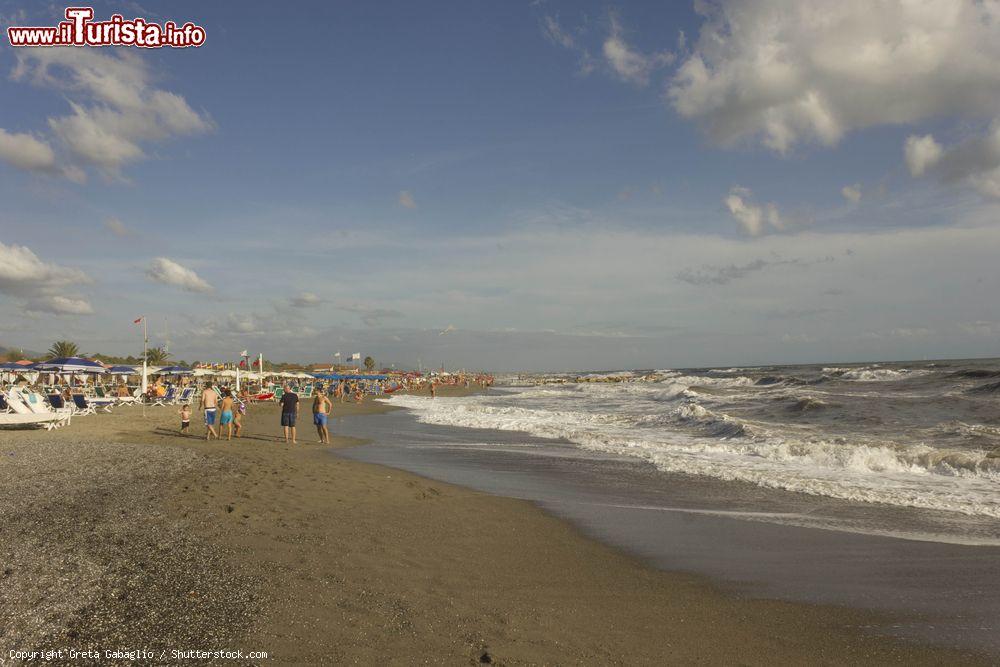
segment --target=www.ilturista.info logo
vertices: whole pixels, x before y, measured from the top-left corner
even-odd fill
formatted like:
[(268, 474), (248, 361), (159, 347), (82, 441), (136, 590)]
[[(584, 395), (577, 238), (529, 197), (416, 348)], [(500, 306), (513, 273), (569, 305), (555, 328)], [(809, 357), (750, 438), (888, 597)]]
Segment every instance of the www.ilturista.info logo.
[(174, 21), (168, 21), (161, 25), (140, 18), (126, 19), (121, 14), (115, 14), (107, 21), (92, 21), (95, 11), (90, 7), (68, 7), (65, 11), (66, 20), (53, 27), (7, 27), (9, 43), (14, 47), (78, 46), (134, 46), (144, 48), (170, 47), (175, 48), (198, 47), (205, 43), (206, 33), (205, 28), (189, 22), (179, 26)]

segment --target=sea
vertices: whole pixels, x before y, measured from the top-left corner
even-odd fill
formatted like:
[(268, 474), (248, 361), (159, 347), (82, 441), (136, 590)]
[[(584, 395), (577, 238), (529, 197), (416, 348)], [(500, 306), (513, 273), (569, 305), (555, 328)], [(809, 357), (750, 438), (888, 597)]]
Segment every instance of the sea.
[(634, 554), (657, 568), (700, 574), (739, 594), (889, 611), (894, 619), (872, 631), (982, 650), (1000, 660), (1000, 359), (859, 364), (657, 369), (504, 376), (488, 392), (462, 397), (399, 395), (385, 400), (399, 409), (382, 415), (343, 418), (333, 426), (335, 433), (368, 439), (366, 446), (338, 450), (336, 455), (379, 464), (493, 494), (526, 500), (576, 525), (584, 534)]
[[(663, 473), (677, 473), (866, 504), (954, 513), (958, 522), (951, 538), (1000, 542), (1000, 382), (1000, 359), (960, 361), (640, 370), (593, 373), (511, 375), (500, 379), (501, 386), (488, 394), (439, 400), (415, 396), (397, 396), (391, 403), (412, 410), (419, 421), (430, 424), (512, 431), (565, 441), (578, 448), (640, 459)], [(869, 531), (893, 532), (893, 525), (880, 526), (872, 519)]]

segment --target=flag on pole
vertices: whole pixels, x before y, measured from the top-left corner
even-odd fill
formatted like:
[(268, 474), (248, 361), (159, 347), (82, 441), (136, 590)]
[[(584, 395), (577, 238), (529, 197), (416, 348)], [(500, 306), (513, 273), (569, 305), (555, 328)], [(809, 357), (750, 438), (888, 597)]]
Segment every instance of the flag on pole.
[(140, 317), (134, 320), (133, 322), (134, 324), (138, 324), (143, 320), (143, 316), (140, 316)]
[(356, 353), (353, 353), (351, 357), (351, 360), (360, 360), (361, 358), (361, 353)]

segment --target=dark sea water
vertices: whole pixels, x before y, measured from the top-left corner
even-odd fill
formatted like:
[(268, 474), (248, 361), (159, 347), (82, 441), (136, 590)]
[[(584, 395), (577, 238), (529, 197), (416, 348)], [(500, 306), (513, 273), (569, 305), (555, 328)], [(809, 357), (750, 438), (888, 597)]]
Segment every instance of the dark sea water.
[[(979, 544), (1000, 544), (1000, 359), (827, 366), (820, 365), (638, 371), (593, 374), (529, 375), (505, 378), (505, 384), (487, 395), (447, 399), (399, 396), (392, 403), (411, 409), (419, 421), (430, 424), (509, 431), (562, 440), (581, 450), (639, 459), (663, 473), (680, 474), (867, 505), (871, 508), (867, 525), (854, 525), (857, 530), (886, 534), (899, 532), (895, 509), (925, 511), (937, 526), (924, 537)], [(879, 507), (889, 519), (879, 522)], [(940, 517), (954, 517), (952, 527)]]

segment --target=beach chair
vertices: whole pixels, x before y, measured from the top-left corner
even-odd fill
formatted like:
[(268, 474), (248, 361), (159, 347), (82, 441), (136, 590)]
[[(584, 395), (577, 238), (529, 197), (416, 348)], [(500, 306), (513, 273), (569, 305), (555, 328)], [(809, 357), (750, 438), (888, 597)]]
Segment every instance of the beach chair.
[(191, 402), (195, 391), (195, 387), (185, 387), (181, 392), (176, 401), (177, 404), (187, 404)]
[(154, 401), (152, 406), (166, 406), (166, 404), (173, 402), (176, 393), (174, 387), (170, 386), (166, 393), (163, 397), (157, 397)]
[(57, 409), (47, 404), (43, 396), (36, 392), (25, 390), (20, 390), (18, 395), (32, 413), (59, 417), (57, 421), (45, 425), (50, 430), (70, 423), (70, 419), (73, 413), (72, 409), (64, 407)]
[(4, 415), (4, 419), (0, 421), (3, 426), (39, 426), (51, 431), (64, 421), (64, 417), (53, 412), (46, 413), (36, 412), (29, 407), (18, 389), (7, 393), (4, 397), (6, 403), (11, 412)]
[(313, 385), (308, 385), (303, 388), (301, 395), (302, 398), (312, 398), (314, 388)]
[(87, 398), (82, 394), (76, 393), (72, 395), (72, 399), (76, 408), (74, 414), (79, 416), (83, 416), (91, 414), (96, 414), (96, 408), (88, 403)]
[(275, 389), (272, 398), (276, 401), (280, 401), (284, 393), (283, 387), (279, 387)]
[(102, 387), (98, 386), (94, 388), (94, 396), (86, 396), (88, 403), (96, 409), (101, 409), (105, 412), (110, 413), (116, 402), (114, 398), (107, 395)]
[(139, 400), (136, 394), (141, 393), (137, 390), (134, 394), (127, 396), (119, 396), (116, 394), (108, 397), (113, 399), (116, 405), (128, 405), (135, 404)]

